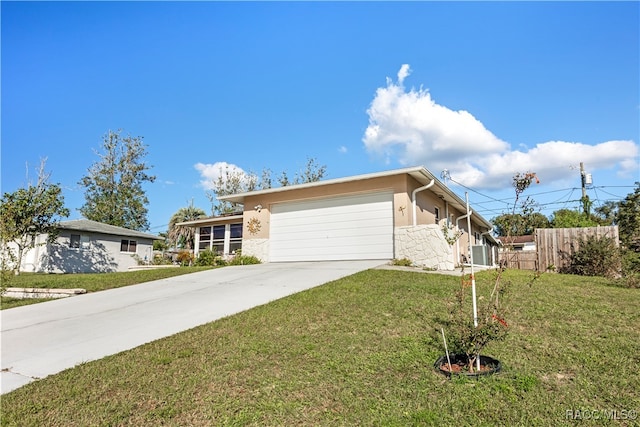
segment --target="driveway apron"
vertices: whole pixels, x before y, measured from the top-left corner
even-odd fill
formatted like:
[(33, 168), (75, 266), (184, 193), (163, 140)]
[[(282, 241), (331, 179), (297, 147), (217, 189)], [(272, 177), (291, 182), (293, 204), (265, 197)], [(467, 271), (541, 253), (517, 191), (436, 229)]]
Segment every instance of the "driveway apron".
[(3, 394), (36, 380), (88, 361), (99, 359), (177, 333), (364, 270), (380, 266), (384, 261), (352, 261), (273, 263), (243, 266), (232, 266), (174, 277), (121, 288), (87, 294), (1, 311), (1, 366), (0, 389)]

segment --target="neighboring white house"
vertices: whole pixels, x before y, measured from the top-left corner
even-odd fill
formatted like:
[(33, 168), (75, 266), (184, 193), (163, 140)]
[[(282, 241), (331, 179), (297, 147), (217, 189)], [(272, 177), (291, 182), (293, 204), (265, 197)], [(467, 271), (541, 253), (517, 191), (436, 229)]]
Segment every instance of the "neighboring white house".
[(373, 259), (387, 260), (407, 258), (416, 265), (443, 270), (451, 270), (470, 258), (468, 246), (471, 242), (474, 264), (495, 265), (497, 261), (497, 242), (490, 233), (494, 226), (475, 212), (471, 213), (469, 231), (466, 216), (466, 203), (423, 166), (408, 168), (229, 195), (219, 199), (243, 205), (243, 213), (224, 217), (204, 218), (180, 224), (195, 227), (195, 252), (213, 248), (224, 257), (241, 248), (243, 255), (253, 255), (265, 262)]
[(77, 273), (127, 271), (129, 267), (138, 265), (138, 259), (151, 261), (153, 254), (153, 241), (160, 238), (155, 235), (84, 219), (60, 222), (58, 235), (54, 243), (48, 244), (40, 244), (47, 241), (47, 235), (40, 235), (36, 237), (36, 247), (25, 251), (19, 271), (26, 272)]
[(522, 235), (524, 236), (501, 237), (497, 238), (502, 242), (504, 252), (505, 251), (536, 251), (536, 246), (535, 235)]

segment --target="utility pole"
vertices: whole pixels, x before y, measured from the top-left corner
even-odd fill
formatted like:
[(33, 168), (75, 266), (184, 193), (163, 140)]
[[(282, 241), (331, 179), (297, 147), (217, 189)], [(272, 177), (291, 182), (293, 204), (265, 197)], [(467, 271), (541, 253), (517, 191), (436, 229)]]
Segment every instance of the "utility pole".
[(586, 192), (586, 188), (588, 179), (587, 174), (584, 169), (584, 165), (583, 162), (580, 162), (580, 173), (581, 177), (582, 195), (581, 201), (583, 205), (583, 211), (585, 215), (589, 218), (590, 214), (590, 203), (589, 198)]

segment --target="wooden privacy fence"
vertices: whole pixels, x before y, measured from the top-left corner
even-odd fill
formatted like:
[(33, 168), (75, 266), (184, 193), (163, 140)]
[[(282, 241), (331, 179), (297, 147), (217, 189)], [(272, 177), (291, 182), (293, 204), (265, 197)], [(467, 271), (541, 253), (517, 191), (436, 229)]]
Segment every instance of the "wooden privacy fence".
[(612, 238), (616, 245), (619, 245), (619, 235), (618, 226), (603, 226), (601, 227), (568, 228), (536, 229), (535, 234), (536, 248), (538, 265), (542, 271), (552, 266), (554, 271), (558, 271), (568, 267), (571, 255), (579, 246), (581, 240), (591, 236), (598, 238)]
[(537, 252), (533, 250), (521, 250), (517, 251), (500, 251), (500, 260), (501, 264), (510, 269), (514, 269), (537, 270)]
[(501, 251), (499, 255), (500, 263), (508, 268), (545, 271), (551, 266), (553, 271), (561, 271), (569, 266), (571, 254), (579, 248), (580, 241), (591, 236), (598, 238), (612, 238), (617, 247), (619, 243), (619, 233), (618, 226), (603, 226), (599, 227), (569, 228), (536, 229), (535, 234), (536, 250)]

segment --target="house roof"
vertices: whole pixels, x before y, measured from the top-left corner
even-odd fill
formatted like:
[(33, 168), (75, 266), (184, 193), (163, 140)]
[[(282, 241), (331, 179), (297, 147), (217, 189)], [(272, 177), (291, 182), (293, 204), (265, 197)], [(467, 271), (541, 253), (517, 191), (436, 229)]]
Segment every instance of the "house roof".
[(233, 213), (235, 214), (221, 215), (219, 216), (205, 217), (194, 220), (176, 223), (176, 225), (184, 226), (195, 225), (199, 225), (209, 223), (213, 223), (234, 220), (238, 220), (242, 223), (243, 213)]
[[(443, 183), (436, 178), (432, 173), (422, 166), (412, 167), (380, 172), (339, 178), (287, 186), (254, 191), (218, 197), (219, 200), (237, 203), (244, 203), (244, 199), (249, 196), (255, 196), (323, 186), (371, 179), (404, 174), (410, 175), (420, 183), (424, 185), (428, 184), (434, 179), (434, 185), (429, 190), (459, 210), (465, 212), (466, 210), (466, 202), (453, 192)], [(494, 225), (475, 212), (472, 212), (472, 218), (487, 228), (492, 229)]]
[(535, 236), (533, 235), (524, 235), (522, 236), (514, 236), (508, 237), (504, 236), (498, 237), (498, 241), (499, 240), (505, 245), (520, 244), (531, 243), (535, 243)]
[(105, 234), (156, 240), (161, 238), (155, 235), (125, 228), (102, 223), (100, 222), (84, 219), (77, 219), (79, 220), (60, 221), (58, 229), (77, 231), (91, 232)]

